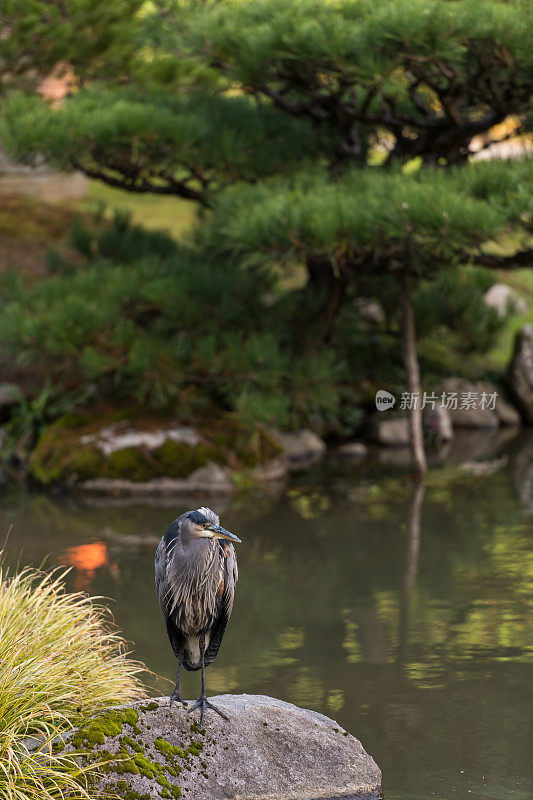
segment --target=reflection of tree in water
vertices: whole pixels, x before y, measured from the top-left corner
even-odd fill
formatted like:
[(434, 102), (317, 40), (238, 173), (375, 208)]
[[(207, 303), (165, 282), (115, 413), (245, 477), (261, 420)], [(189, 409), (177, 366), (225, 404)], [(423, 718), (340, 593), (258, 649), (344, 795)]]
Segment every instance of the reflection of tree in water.
[(401, 665), (405, 661), (408, 649), (410, 610), (417, 569), (420, 548), (421, 528), (421, 514), (425, 488), (423, 480), (417, 480), (413, 485), (411, 501), (408, 514), (407, 539), (407, 547), (401, 595), (401, 621), (399, 638), (398, 661)]

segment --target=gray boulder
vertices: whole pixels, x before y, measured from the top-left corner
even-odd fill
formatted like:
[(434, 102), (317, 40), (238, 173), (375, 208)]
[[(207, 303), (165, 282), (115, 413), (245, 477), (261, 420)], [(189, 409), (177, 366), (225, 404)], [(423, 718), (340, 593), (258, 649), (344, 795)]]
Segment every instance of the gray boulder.
[(230, 469), (210, 462), (205, 466), (194, 470), (187, 478), (156, 478), (146, 481), (134, 481), (126, 479), (92, 478), (76, 484), (77, 488), (87, 492), (99, 494), (144, 496), (145, 495), (178, 495), (198, 492), (202, 494), (222, 495), (233, 494), (236, 490), (236, 485), (232, 482)]
[(146, 800), (176, 797), (203, 800), (337, 800), (344, 798), (374, 800), (381, 796), (381, 772), (359, 741), (328, 717), (267, 696), (247, 695), (223, 695), (211, 699), (230, 717), (227, 723), (211, 710), (206, 712), (205, 728), (200, 730), (196, 721), (199, 712), (189, 715), (179, 705), (170, 710), (168, 697), (139, 702), (107, 712), (91, 720), (72, 737), (69, 747), (90, 749), (95, 762), (104, 754), (117, 754), (116, 769), (105, 767), (99, 788)]
[(527, 301), (511, 287), (502, 283), (495, 283), (484, 295), (485, 304), (489, 307), (495, 309), (499, 317), (504, 317), (508, 314), (523, 314), (527, 312), (528, 308)]
[(197, 446), (202, 442), (202, 438), (194, 428), (187, 426), (178, 426), (156, 430), (141, 430), (126, 428), (116, 425), (109, 425), (92, 434), (83, 435), (80, 440), (83, 445), (93, 444), (107, 456), (115, 452), (128, 448), (145, 448), (149, 451), (154, 451), (168, 441), (183, 443), (193, 447)]
[(509, 366), (508, 377), (510, 389), (525, 420), (529, 424), (533, 424), (533, 324), (528, 324), (523, 326), (516, 336), (514, 352)]
[(295, 471), (306, 469), (322, 459), (326, 451), (326, 443), (312, 431), (308, 429), (303, 429), (298, 431), (287, 433), (276, 431), (274, 435), (281, 445), (290, 470)]
[[(460, 377), (450, 377), (445, 380), (435, 392), (440, 395), (445, 394), (448, 405), (447, 409), (451, 419), (453, 428), (496, 428), (500, 425), (511, 425), (520, 424), (520, 416), (507, 400), (501, 387), (485, 381), (474, 382)], [(452, 406), (451, 399), (454, 395), (457, 408)]]
[(381, 416), (375, 419), (375, 439), (379, 444), (390, 447), (404, 447), (409, 445), (410, 441), (408, 423), (407, 417), (401, 417)]
[(287, 478), (288, 472), (288, 465), (285, 459), (280, 457), (271, 460), (263, 465), (259, 465), (252, 469), (250, 475), (251, 479), (258, 484), (269, 483), (278, 483), (283, 481)]
[(479, 392), (485, 392), (486, 396), (496, 393), (496, 401), (494, 410), (498, 419), (500, 427), (520, 425), (522, 421), (520, 414), (516, 408), (508, 400), (506, 392), (502, 387), (492, 383), (484, 381), (479, 381), (475, 385)]

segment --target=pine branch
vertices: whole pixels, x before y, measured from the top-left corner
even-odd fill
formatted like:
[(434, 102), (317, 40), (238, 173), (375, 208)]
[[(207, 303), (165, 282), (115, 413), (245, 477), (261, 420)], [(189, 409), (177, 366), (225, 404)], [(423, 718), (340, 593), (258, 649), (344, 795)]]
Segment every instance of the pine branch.
[(502, 270), (518, 268), (529, 268), (533, 267), (533, 249), (520, 251), (510, 256), (499, 256), (491, 254), (480, 253), (472, 259), (472, 263), (489, 268)]
[(135, 193), (147, 193), (163, 195), (172, 195), (199, 202), (206, 207), (210, 207), (211, 201), (206, 192), (195, 189), (187, 184), (187, 179), (181, 180), (165, 177), (166, 183), (162, 185), (153, 183), (145, 179), (140, 180), (136, 178), (128, 179), (115, 176), (102, 169), (87, 166), (80, 162), (74, 160), (71, 165), (89, 177), (103, 182), (112, 187)]

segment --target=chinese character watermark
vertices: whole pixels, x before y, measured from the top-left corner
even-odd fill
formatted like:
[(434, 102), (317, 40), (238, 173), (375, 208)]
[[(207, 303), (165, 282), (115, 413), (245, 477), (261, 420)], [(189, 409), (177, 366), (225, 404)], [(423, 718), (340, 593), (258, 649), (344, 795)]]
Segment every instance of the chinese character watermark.
[[(455, 392), (443, 392), (439, 395), (433, 392), (424, 392), (421, 397), (419, 392), (402, 392), (399, 404), (399, 410), (409, 411), (414, 409), (427, 410), (434, 410), (439, 407), (448, 410), (483, 410), (494, 411), (496, 405), (498, 393), (467, 391), (459, 393)], [(380, 412), (393, 408), (396, 402), (395, 396), (384, 390), (379, 390), (376, 394), (375, 401), (376, 407)]]

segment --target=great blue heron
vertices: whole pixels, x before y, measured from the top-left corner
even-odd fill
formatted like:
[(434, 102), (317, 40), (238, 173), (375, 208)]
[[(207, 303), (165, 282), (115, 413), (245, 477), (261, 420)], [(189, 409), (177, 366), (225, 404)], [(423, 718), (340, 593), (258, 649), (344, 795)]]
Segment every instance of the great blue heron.
[(178, 661), (178, 668), (175, 687), (170, 699), (170, 707), (175, 699), (188, 706), (179, 693), (180, 670), (182, 662), (187, 670), (202, 670), (202, 686), (201, 695), (189, 711), (201, 707), (200, 726), (202, 726), (206, 707), (210, 708), (227, 720), (225, 714), (207, 700), (205, 688), (205, 668), (217, 655), (232, 609), (238, 573), (236, 555), (232, 543), (242, 541), (219, 525), (219, 517), (210, 508), (202, 507), (197, 510), (184, 513), (171, 524), (160, 541), (155, 556), (155, 582), (160, 605), (170, 642)]

